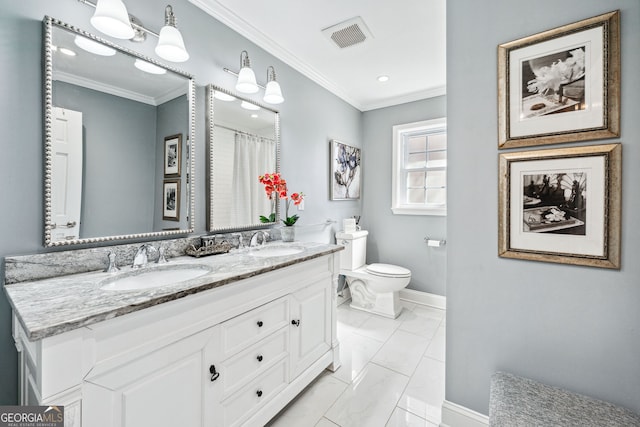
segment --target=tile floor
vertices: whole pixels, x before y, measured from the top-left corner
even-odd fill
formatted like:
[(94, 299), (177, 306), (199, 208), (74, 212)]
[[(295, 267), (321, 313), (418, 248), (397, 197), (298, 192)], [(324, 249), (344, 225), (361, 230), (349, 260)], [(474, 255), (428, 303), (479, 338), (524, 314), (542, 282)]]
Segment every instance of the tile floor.
[(404, 310), (397, 319), (387, 319), (350, 308), (348, 301), (338, 307), (338, 331), (342, 366), (334, 373), (326, 371), (269, 423), (268, 427), (393, 427), (408, 426), (437, 427), (441, 420), (441, 406), (444, 398), (445, 378), (445, 311), (403, 301)]

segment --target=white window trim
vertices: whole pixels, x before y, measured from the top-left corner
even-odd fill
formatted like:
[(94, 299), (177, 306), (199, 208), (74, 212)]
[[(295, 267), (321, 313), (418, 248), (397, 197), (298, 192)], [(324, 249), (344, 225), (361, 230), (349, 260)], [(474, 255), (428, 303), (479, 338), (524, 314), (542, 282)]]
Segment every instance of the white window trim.
[(443, 216), (447, 216), (447, 209), (446, 205), (427, 205), (419, 207), (400, 203), (399, 196), (402, 192), (401, 187), (403, 184), (399, 179), (399, 173), (402, 163), (402, 134), (408, 131), (419, 131), (437, 128), (446, 127), (446, 118), (435, 119), (393, 126), (393, 144), (392, 167), (392, 213), (400, 215), (420, 215)]

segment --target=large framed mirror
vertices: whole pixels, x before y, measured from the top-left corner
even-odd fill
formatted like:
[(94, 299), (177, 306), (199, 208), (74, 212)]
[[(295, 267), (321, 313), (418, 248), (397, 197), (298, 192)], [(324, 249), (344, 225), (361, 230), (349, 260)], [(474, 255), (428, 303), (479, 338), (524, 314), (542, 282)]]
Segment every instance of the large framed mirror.
[[(269, 200), (266, 195), (264, 185), (259, 182), (258, 177), (267, 173), (278, 173), (280, 169), (280, 117), (277, 111), (216, 86), (208, 84), (206, 92), (208, 106), (207, 111), (207, 134), (208, 146), (207, 165), (208, 169), (207, 190), (207, 217), (208, 231), (219, 232), (271, 227), (279, 222), (279, 205), (277, 200)], [(268, 218), (272, 215), (274, 221), (270, 222), (260, 222), (260, 216)]]
[(45, 16), (44, 29), (45, 224), (44, 240), (46, 246), (70, 245), (114, 240), (168, 236), (193, 232), (194, 216), (194, 184), (195, 84), (192, 76), (58, 20)]

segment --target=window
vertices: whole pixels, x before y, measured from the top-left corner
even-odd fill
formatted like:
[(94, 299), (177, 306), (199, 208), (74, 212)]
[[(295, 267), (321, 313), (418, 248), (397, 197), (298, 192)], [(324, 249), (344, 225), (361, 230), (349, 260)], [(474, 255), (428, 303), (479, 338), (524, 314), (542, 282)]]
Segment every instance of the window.
[(447, 147), (446, 118), (437, 119), (393, 126), (393, 163), (392, 210), (394, 214), (417, 215), (446, 215), (446, 193)]

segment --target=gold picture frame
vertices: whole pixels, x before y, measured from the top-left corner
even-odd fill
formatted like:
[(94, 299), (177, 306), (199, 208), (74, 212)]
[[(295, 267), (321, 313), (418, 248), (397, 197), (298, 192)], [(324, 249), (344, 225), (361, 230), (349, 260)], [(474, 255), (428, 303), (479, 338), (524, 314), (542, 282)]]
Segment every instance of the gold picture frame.
[(176, 134), (164, 138), (164, 174), (165, 178), (172, 177), (180, 177), (181, 173), (182, 155), (182, 134)]
[(608, 13), (499, 45), (498, 50), (498, 92), (499, 126), (498, 149), (619, 137), (620, 114), (620, 11), (613, 11)]
[(163, 220), (176, 221), (180, 220), (181, 182), (178, 178), (174, 180), (164, 180), (163, 183), (162, 205), (163, 213)]
[(622, 144), (611, 144), (507, 153), (499, 154), (499, 257), (618, 269), (620, 265), (621, 166)]

